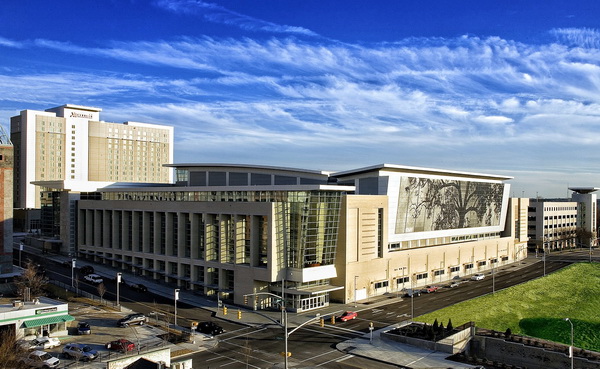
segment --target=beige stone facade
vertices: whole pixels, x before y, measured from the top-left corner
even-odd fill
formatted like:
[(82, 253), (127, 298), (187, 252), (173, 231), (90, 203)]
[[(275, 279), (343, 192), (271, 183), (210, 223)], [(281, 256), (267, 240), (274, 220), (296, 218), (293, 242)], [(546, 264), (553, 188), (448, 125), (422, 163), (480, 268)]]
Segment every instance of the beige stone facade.
[[(174, 288), (188, 288), (204, 295), (255, 308), (276, 308), (280, 300), (272, 296), (285, 294), (286, 307), (296, 311), (304, 311), (326, 306), (333, 300), (347, 303), (389, 293), (400, 293), (401, 289), (441, 283), (518, 261), (527, 256), (527, 199), (509, 199), (509, 186), (504, 183), (507, 177), (385, 165), (341, 173), (333, 173), (284, 168), (241, 165), (177, 165), (178, 182), (176, 187), (115, 187), (83, 196), (78, 205), (78, 255), (83, 257), (171, 284)], [(452, 207), (461, 195), (468, 199)]]

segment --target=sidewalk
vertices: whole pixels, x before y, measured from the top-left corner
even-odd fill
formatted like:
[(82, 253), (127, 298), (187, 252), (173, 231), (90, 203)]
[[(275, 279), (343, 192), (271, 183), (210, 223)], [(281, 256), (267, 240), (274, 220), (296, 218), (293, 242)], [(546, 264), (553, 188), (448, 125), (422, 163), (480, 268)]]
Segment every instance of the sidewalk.
[[(350, 355), (365, 357), (374, 360), (416, 369), (429, 368), (450, 368), (454, 369), (475, 368), (475, 366), (446, 360), (449, 355), (445, 353), (425, 350), (412, 346), (381, 339), (380, 332), (399, 326), (401, 323), (371, 332), (358, 338), (347, 340), (336, 345), (337, 349)], [(260, 326), (269, 325), (280, 326), (281, 312), (272, 310), (266, 311), (254, 311), (241, 307), (228, 305), (228, 314), (224, 316), (222, 308), (218, 308), (216, 301), (194, 294), (193, 291), (179, 290), (179, 302), (212, 311), (217, 318), (223, 319), (251, 326)], [(356, 303), (346, 304), (332, 303), (327, 307), (304, 313), (287, 313), (288, 327), (293, 328), (311, 319), (315, 319), (315, 323), (310, 324), (318, 324), (318, 317), (328, 318), (349, 309), (358, 312), (375, 308), (400, 301), (403, 299), (394, 292), (386, 295), (373, 297)], [(123, 272), (122, 277), (129, 283), (140, 283), (145, 285), (150, 292), (169, 298), (174, 298), (174, 288), (148, 279)], [(499, 267), (496, 273), (500, 273), (516, 270), (540, 261), (533, 256), (513, 264)], [(115, 278), (117, 271), (109, 267), (79, 260), (80, 266), (88, 264), (92, 265), (96, 273), (106, 278)], [(182, 350), (189, 353), (200, 351), (205, 344), (210, 344), (205, 341), (196, 341), (196, 343), (189, 343), (177, 344)], [(71, 260), (67, 256), (47, 255), (48, 258), (61, 262)], [(238, 310), (242, 311), (242, 319), (238, 320)]]

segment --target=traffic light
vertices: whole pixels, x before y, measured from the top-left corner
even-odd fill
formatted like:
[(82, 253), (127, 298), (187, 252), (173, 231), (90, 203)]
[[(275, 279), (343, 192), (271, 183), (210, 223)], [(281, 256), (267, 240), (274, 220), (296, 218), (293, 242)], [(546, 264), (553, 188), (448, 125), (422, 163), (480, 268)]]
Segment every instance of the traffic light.
[(227, 315), (227, 307), (225, 306), (223, 306), (223, 315)]
[(333, 314), (331, 317), (331, 324), (335, 324), (335, 317)]
[(238, 318), (238, 319), (242, 319), (242, 314), (241, 310), (238, 310), (237, 314)]
[(248, 305), (248, 296), (246, 295), (244, 295), (244, 305)]
[(293, 356), (292, 355), (291, 352), (286, 352), (288, 353), (284, 352), (281, 352), (280, 355), (285, 357), (287, 353), (288, 358), (289, 357)]
[(324, 327), (325, 323), (324, 324), (324, 320), (322, 317), (320, 320), (320, 326), (323, 327)]
[(371, 330), (375, 327), (374, 326), (373, 322), (371, 322), (369, 323), (369, 327)]

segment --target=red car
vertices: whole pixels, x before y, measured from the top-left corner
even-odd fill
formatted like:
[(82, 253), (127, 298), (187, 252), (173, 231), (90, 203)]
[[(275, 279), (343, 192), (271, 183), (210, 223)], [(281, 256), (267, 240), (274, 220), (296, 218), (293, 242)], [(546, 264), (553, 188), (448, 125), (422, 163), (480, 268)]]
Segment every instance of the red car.
[(433, 293), (437, 291), (440, 287), (438, 286), (427, 286), (425, 290), (426, 293)]
[(358, 315), (357, 312), (347, 311), (346, 311), (343, 313), (338, 317), (337, 316), (337, 320), (344, 322), (349, 320), (356, 319)]
[(135, 344), (132, 342), (126, 339), (117, 339), (119, 340), (112, 341), (105, 344), (105, 346), (107, 349), (124, 352), (133, 351), (135, 348)]

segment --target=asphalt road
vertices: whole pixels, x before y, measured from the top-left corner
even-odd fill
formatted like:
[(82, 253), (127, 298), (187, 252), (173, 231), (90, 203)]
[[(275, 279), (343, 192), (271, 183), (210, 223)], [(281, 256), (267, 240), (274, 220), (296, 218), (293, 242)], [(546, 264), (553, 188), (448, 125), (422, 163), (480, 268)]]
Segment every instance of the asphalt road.
[[(456, 288), (443, 288), (434, 293), (403, 299), (391, 298), (389, 304), (375, 308), (360, 311), (358, 319), (333, 325), (327, 322), (324, 328), (316, 324), (311, 324), (299, 329), (288, 337), (288, 350), (293, 354), (288, 359), (291, 367), (360, 368), (392, 368), (396, 366), (358, 357), (335, 349), (337, 343), (353, 338), (361, 337), (369, 332), (369, 324), (373, 323), (375, 330), (410, 318), (413, 313), (417, 316), (434, 311), (453, 304), (531, 280), (550, 273), (574, 262), (589, 260), (589, 251), (582, 251), (548, 255), (545, 262), (540, 261), (527, 266), (517, 265), (496, 273), (487, 272), (484, 280), (479, 281), (463, 280)], [(193, 368), (260, 368), (283, 367), (284, 338), (283, 329), (270, 326), (248, 327), (228, 321), (217, 321), (226, 329), (226, 333), (218, 336), (219, 344), (215, 347), (193, 355)], [(147, 293), (140, 293), (124, 287), (119, 289), (121, 303), (132, 310), (147, 314), (154, 319), (173, 323), (173, 300)], [(212, 312), (180, 303), (178, 307), (178, 325), (189, 326), (190, 321), (218, 320), (211, 316)], [(71, 271), (69, 266), (58, 264), (46, 268), (49, 277), (70, 284), (71, 280)], [(105, 281), (107, 291), (104, 297), (108, 299), (115, 299), (116, 284), (112, 281)], [(97, 286), (79, 282), (79, 287), (91, 293), (97, 294)], [(598, 257), (594, 256), (594, 261), (600, 261)]]

